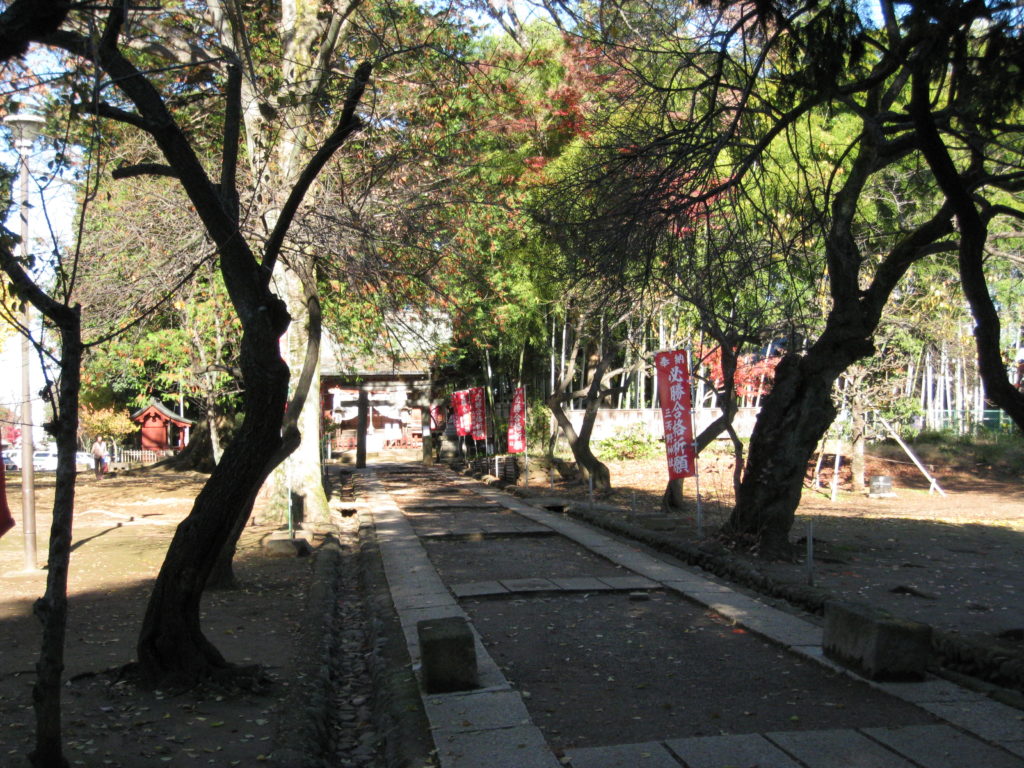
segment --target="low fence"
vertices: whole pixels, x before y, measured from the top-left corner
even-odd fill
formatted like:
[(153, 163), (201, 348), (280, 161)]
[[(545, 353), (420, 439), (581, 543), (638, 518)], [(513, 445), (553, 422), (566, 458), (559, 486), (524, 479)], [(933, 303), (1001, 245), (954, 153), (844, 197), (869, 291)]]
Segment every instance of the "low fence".
[(152, 464), (175, 455), (176, 450), (156, 450), (127, 449), (118, 451), (113, 459), (115, 463), (126, 464)]
[[(662, 438), (664, 433), (661, 409), (602, 409), (598, 411), (592, 435), (593, 441), (602, 440), (613, 436), (620, 430), (639, 425), (643, 427), (648, 433), (658, 438)], [(750, 437), (760, 408), (739, 408), (733, 422), (737, 435), (742, 438)], [(721, 415), (721, 410), (716, 408), (699, 408), (693, 410), (694, 433), (698, 434)], [(578, 430), (582, 424), (585, 410), (572, 410), (567, 412), (573, 425)], [(728, 437), (724, 432), (722, 437)]]

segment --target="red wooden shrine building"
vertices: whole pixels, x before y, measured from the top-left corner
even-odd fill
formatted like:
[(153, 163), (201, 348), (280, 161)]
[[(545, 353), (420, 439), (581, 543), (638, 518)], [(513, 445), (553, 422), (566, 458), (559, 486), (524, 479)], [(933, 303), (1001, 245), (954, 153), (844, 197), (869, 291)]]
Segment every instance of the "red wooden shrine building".
[(163, 451), (183, 449), (188, 443), (190, 430), (194, 422), (173, 412), (154, 398), (148, 405), (131, 414), (131, 419), (141, 425), (141, 446), (143, 450)]

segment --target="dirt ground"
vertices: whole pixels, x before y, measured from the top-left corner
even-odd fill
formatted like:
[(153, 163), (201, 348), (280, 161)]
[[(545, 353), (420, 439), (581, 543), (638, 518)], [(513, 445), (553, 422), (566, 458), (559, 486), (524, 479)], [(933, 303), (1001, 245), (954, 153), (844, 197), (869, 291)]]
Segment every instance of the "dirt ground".
[[(898, 614), (948, 631), (997, 639), (1024, 654), (1024, 582), (1019, 567), (1024, 558), (1024, 480), (988, 477), (930, 467), (944, 495), (929, 489), (929, 481), (911, 464), (869, 458), (867, 474), (892, 476), (893, 497), (875, 498), (851, 489), (848, 472), (840, 472), (838, 492), (832, 499), (831, 471), (826, 468), (820, 478), (820, 488), (813, 489), (810, 471), (791, 536), (804, 556), (808, 531), (813, 529), (813, 584), (843, 597), (867, 601)], [(661, 459), (609, 463), (614, 491), (597, 501), (623, 506), (640, 516), (660, 514), (666, 475)], [(727, 520), (732, 501), (732, 462), (724, 457), (701, 462), (699, 477), (705, 533), (710, 537)], [(750, 557), (754, 567), (778, 579), (806, 583), (809, 575), (805, 563), (770, 563)], [(689, 479), (683, 493), (690, 502), (690, 514), (682, 516), (679, 530), (696, 538), (695, 483)], [(574, 493), (586, 499), (581, 488)]]
[[(64, 736), (73, 766), (249, 766), (265, 760), (286, 713), (289, 690), (307, 671), (296, 667), (297, 644), (302, 636), (304, 600), (312, 571), (310, 559), (277, 559), (264, 555), (260, 541), (272, 532), (266, 527), (247, 527), (241, 543), (237, 569), (245, 588), (239, 591), (210, 593), (204, 605), (204, 629), (231, 662), (264, 664), (271, 681), (264, 693), (240, 695), (209, 689), (180, 696), (135, 690), (117, 672), (134, 658), (134, 644), (148, 593), (176, 524), (187, 514), (205, 476), (158, 471), (136, 476), (80, 478), (70, 584), (71, 603), (67, 647)], [(1024, 583), (1019, 568), (1024, 552), (1024, 483), (936, 473), (948, 496), (927, 493), (927, 483), (888, 465), (883, 468), (895, 478), (896, 498), (874, 499), (844, 491), (833, 504), (826, 493), (807, 490), (794, 535), (813, 517), (817, 547), (816, 583), (838, 592), (875, 600), (899, 611), (957, 631), (1015, 638), (1024, 626)], [(32, 745), (34, 725), (30, 694), (40, 634), (30, 606), (44, 589), (45, 571), (25, 573), (20, 525), (0, 539), (0, 719), (0, 764), (17, 766)], [(662, 461), (612, 464), (614, 494), (605, 500), (645, 513), (657, 513), (665, 475)], [(722, 520), (729, 485), (727, 466), (701, 468), (707, 530)], [(356, 737), (363, 735), (362, 763), (339, 757), (338, 766), (372, 763), (366, 700), (369, 682), (362, 680), (363, 692), (353, 691), (344, 716)], [(46, 542), (53, 482), (41, 475), (36, 486), (39, 542)], [(21, 520), (17, 477), (7, 490), (15, 519)], [(801, 579), (803, 565), (757, 565)], [(585, 489), (560, 483), (554, 492), (585, 495)], [(700, 631), (711, 634), (724, 631), (711, 623)]]
[[(266, 760), (289, 688), (305, 671), (293, 668), (312, 569), (312, 558), (274, 558), (264, 555), (260, 541), (272, 532), (266, 527), (247, 527), (240, 543), (236, 572), (244, 586), (240, 591), (212, 592), (203, 598), (204, 632), (231, 662), (263, 665), (270, 680), (264, 692), (243, 694), (211, 689), (176, 696), (160, 691), (140, 691), (121, 677), (121, 668), (134, 659), (134, 645), (149, 592), (177, 522), (184, 518), (206, 477), (200, 474), (158, 471), (136, 476), (107, 476), (100, 482), (83, 473), (78, 479), (75, 530), (69, 584), (70, 599), (63, 706), (66, 754), (75, 766), (250, 766)], [(19, 485), (15, 477), (8, 498), (18, 525), (0, 540), (0, 635), (3, 644), (0, 678), (0, 766), (19, 766), (33, 745), (35, 721), (30, 697), (41, 633), (30, 607), (45, 589), (45, 570), (25, 572)], [(53, 492), (53, 474), (36, 477), (39, 560), (44, 563)]]

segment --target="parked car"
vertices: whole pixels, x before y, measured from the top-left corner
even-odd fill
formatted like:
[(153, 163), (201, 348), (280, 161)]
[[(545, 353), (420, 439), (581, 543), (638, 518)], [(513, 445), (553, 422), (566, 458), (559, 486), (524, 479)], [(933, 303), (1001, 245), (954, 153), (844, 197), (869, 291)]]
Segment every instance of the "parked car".
[(75, 457), (76, 469), (80, 471), (89, 470), (94, 468), (94, 462), (91, 453), (84, 451), (77, 452)]
[(3, 452), (3, 463), (5, 472), (18, 471), (20, 468), (17, 461), (14, 457), (13, 453)]
[(35, 471), (54, 472), (57, 470), (57, 452), (54, 450), (40, 450), (33, 453), (33, 467)]

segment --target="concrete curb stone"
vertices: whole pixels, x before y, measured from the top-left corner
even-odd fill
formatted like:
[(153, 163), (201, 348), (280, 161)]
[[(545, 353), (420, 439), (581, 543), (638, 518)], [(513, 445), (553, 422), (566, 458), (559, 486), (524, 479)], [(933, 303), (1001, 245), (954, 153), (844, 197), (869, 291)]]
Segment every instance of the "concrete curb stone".
[(385, 759), (388, 768), (425, 768), (436, 765), (433, 740), (406, 642), (385, 574), (371, 514), (362, 509), (359, 513), (359, 541), (360, 579), (370, 621), (371, 639), (374, 650), (371, 667), (375, 691), (374, 702), (376, 723), (384, 743)]

